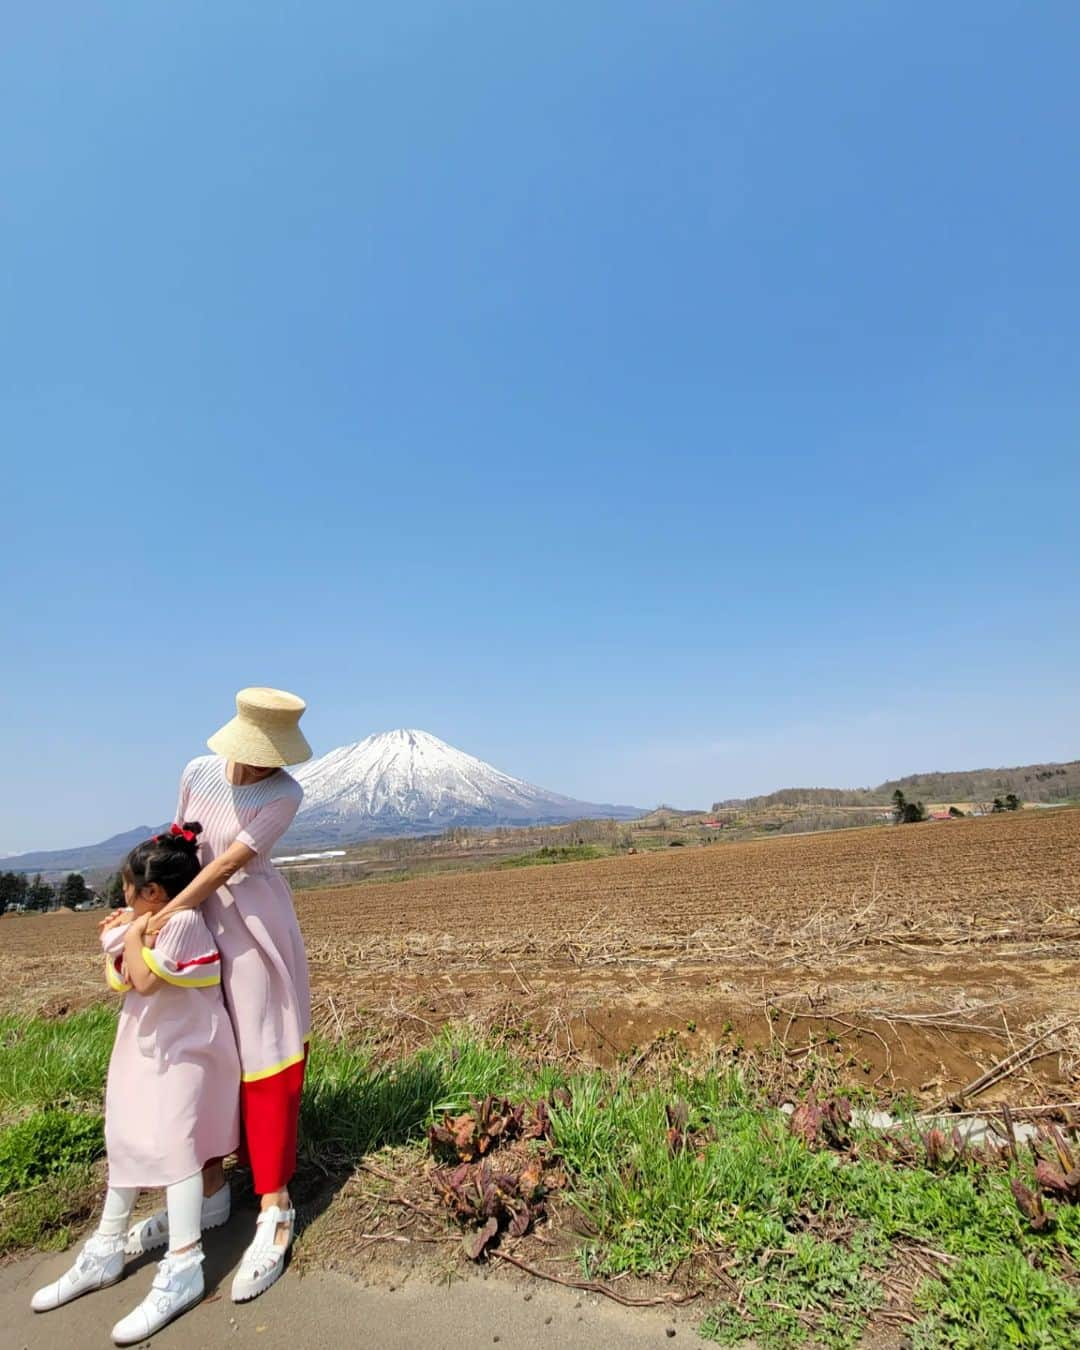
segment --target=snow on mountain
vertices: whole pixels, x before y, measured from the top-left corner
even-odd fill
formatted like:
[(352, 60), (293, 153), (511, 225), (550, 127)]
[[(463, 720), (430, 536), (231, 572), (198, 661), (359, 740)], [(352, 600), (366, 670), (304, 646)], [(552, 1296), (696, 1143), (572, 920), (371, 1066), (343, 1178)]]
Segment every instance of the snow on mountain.
[(425, 731), (400, 729), (370, 736), (355, 744), (343, 746), (292, 771), (305, 790), (305, 800), (289, 838), (336, 837), (428, 832), (459, 825), (519, 824), (564, 821), (591, 815), (629, 817), (640, 813), (633, 808), (586, 803), (533, 786), (451, 746)]

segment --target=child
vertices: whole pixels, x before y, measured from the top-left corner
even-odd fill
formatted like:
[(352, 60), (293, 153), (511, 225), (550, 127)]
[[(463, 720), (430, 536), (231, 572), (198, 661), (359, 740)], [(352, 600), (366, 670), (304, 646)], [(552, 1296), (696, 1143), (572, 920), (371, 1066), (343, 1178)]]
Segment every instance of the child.
[(122, 875), (131, 920), (102, 932), (108, 984), (125, 995), (109, 1068), (105, 1104), (105, 1133), (109, 1180), (101, 1221), (70, 1270), (32, 1297), (34, 1311), (49, 1311), (87, 1292), (114, 1284), (123, 1274), (126, 1230), (140, 1188), (166, 1187), (169, 1249), (143, 1302), (112, 1329), (117, 1344), (140, 1342), (202, 1298), (203, 1164), (234, 1152), (238, 1144), (240, 1067), (235, 1040), (220, 988), (220, 958), (210, 932), (196, 910), (182, 911), (168, 920), (152, 951), (142, 944), (147, 921), (198, 875), (197, 837), (202, 827), (192, 822), (138, 845), (127, 857)]

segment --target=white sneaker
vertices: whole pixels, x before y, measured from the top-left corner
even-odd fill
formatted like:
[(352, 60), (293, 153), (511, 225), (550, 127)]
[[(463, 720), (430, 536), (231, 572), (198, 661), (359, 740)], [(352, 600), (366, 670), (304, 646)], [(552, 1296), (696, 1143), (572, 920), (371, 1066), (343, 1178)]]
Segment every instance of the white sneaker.
[[(286, 1209), (271, 1206), (260, 1212), (257, 1220), (255, 1237), (244, 1254), (231, 1288), (232, 1301), (239, 1303), (253, 1299), (267, 1290), (282, 1274), (288, 1249), (292, 1241), (295, 1212), (292, 1208)], [(275, 1240), (278, 1224), (287, 1224), (288, 1231), (285, 1243), (279, 1246)]]
[[(166, 1245), (169, 1238), (168, 1211), (161, 1210), (148, 1218), (137, 1222), (127, 1232), (124, 1249), (127, 1255), (136, 1256)], [(228, 1221), (231, 1211), (231, 1191), (227, 1181), (218, 1191), (202, 1200), (201, 1227), (204, 1231), (222, 1225)]]
[(85, 1244), (72, 1267), (52, 1283), (37, 1290), (32, 1296), (31, 1305), (36, 1313), (55, 1309), (86, 1293), (112, 1285), (122, 1277), (124, 1263), (123, 1238), (103, 1237), (95, 1233)]
[(159, 1263), (149, 1293), (136, 1308), (113, 1327), (111, 1335), (116, 1344), (125, 1345), (143, 1341), (203, 1298), (204, 1282), (202, 1267), (203, 1254), (200, 1248), (177, 1255), (169, 1254)]

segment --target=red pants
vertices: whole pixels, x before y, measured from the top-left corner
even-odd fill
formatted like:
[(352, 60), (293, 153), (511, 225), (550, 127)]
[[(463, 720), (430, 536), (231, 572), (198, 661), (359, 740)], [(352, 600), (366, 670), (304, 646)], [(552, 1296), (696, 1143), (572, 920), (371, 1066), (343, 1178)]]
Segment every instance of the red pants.
[(285, 1189), (295, 1173), (298, 1117), (308, 1050), (305, 1046), (304, 1059), (269, 1077), (241, 1083), (241, 1144), (238, 1153), (240, 1161), (251, 1165), (255, 1194), (263, 1195)]

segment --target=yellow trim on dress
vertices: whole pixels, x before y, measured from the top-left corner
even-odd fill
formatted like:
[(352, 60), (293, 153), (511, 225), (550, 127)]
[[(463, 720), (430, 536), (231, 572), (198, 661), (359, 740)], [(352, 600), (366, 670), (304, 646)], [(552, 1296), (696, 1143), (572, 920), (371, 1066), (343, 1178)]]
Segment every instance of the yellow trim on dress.
[(179, 975), (166, 971), (162, 966), (150, 948), (142, 946), (142, 957), (148, 968), (156, 975), (165, 982), (178, 987), (191, 988), (202, 988), (217, 985), (221, 983), (220, 968), (212, 976), (189, 976)]
[(243, 1082), (256, 1082), (274, 1076), (300, 1062), (305, 1058), (306, 1048), (310, 1041), (310, 1032), (304, 1038), (305, 1051), (285, 1059), (269, 1068), (251, 1073), (242, 1073), (241, 1078)]
[(106, 966), (105, 971), (107, 984), (114, 992), (121, 993), (129, 992), (133, 986), (129, 983), (121, 980), (116, 970), (114, 958), (106, 956)]

